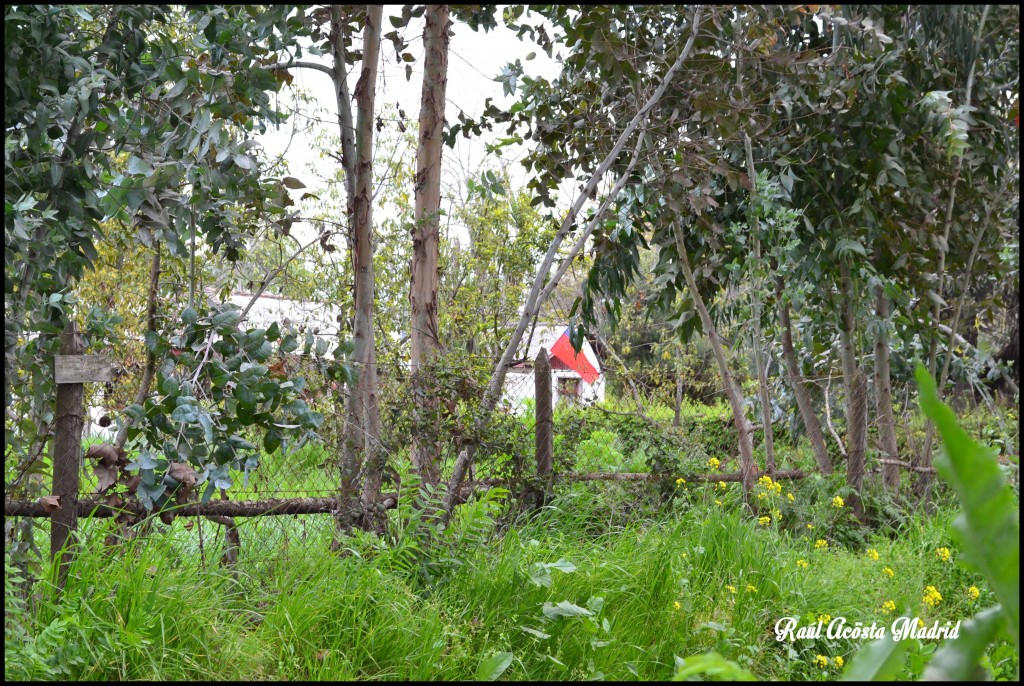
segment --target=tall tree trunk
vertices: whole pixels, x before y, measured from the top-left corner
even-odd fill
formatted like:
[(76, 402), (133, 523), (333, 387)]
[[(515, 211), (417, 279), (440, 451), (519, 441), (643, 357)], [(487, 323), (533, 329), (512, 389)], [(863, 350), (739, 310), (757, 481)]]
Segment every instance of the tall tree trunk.
[[(558, 284), (574, 258), (583, 250), (586, 240), (603, 217), (612, 200), (616, 198), (636, 164), (643, 144), (644, 133), (641, 129), (630, 161), (606, 199), (598, 209), (554, 275), (548, 280), (551, 269), (563, 241), (574, 227), (582, 208), (645, 118), (658, 103), (682, 65), (688, 58), (693, 47), (702, 16), (702, 8), (696, 8), (691, 22), (692, 30), (682, 51), (652, 95), (625, 127), (616, 142), (584, 186), (550, 244), (535, 277), (517, 326), (496, 365), (482, 400), (480, 417), (474, 425), (474, 435), (481, 435), (490, 423), (490, 416), (498, 402), (507, 372), (513, 358), (516, 354), (530, 321), (538, 314), (540, 307)], [(476, 445), (471, 443), (457, 458), (445, 495), (443, 518), (448, 521), (463, 480), (473, 461)]]
[[(764, 429), (764, 442), (766, 453), (766, 470), (773, 475), (775, 469), (774, 440), (772, 426), (772, 416), (766, 376), (767, 371), (762, 362), (761, 335), (761, 317), (762, 305), (759, 278), (754, 278), (752, 293), (752, 305), (754, 324), (752, 335), (752, 343), (753, 359), (757, 374), (760, 400), (762, 408), (762, 421)], [(756, 183), (757, 176), (753, 160), (751, 138), (744, 133), (745, 152), (748, 176), (752, 189), (750, 207), (750, 227), (753, 238), (755, 266), (759, 265), (761, 258), (759, 225), (754, 202), (757, 190)], [(738, 61), (737, 66), (737, 75), (739, 76), (740, 66)]]
[(752, 428), (744, 413), (742, 394), (728, 367), (723, 344), (701, 296), (698, 290), (689, 262), (681, 226), (677, 224), (675, 239), (683, 274), (712, 347), (722, 378), (724, 389), (732, 409), (734, 422), (739, 437), (740, 469), (745, 496), (753, 488), (756, 471), (753, 458), (751, 434)]
[[(858, 365), (855, 336), (854, 288), (848, 265), (844, 258), (840, 263), (840, 292), (842, 300), (842, 320), (840, 329), (842, 366), (846, 399), (845, 403), (847, 419), (847, 464), (848, 485), (857, 493), (853, 500), (859, 503), (859, 496), (863, 474), (864, 457), (866, 450), (866, 403), (863, 408), (858, 403), (865, 399), (860, 396), (860, 381), (864, 376)], [(863, 388), (866, 393), (866, 380)]]
[(889, 331), (888, 326), (889, 304), (882, 285), (876, 285), (875, 290), (878, 327), (875, 341), (874, 370), (875, 376), (876, 418), (878, 425), (881, 450), (887, 460), (882, 466), (883, 480), (886, 489), (895, 494), (899, 492), (900, 474), (898, 463), (898, 453), (891, 388)]
[[(956, 158), (950, 184), (949, 196), (945, 210), (943, 240), (939, 247), (936, 293), (941, 297), (934, 302), (932, 313), (933, 326), (941, 322), (941, 311), (940, 304), (944, 289), (945, 263), (951, 229), (958, 182), (962, 171), (963, 154)], [(932, 477), (930, 469), (932, 462), (931, 452), (934, 435), (934, 425), (929, 418), (926, 422), (924, 447), (920, 456), (915, 454), (912, 459), (913, 465), (925, 469), (915, 471), (914, 491), (918, 498), (927, 501)], [(971, 109), (972, 92), (977, 62), (977, 57), (969, 67), (965, 89), (965, 108)], [(938, 336), (934, 335), (929, 347), (928, 370), (934, 380), (936, 372)], [(989, 11), (989, 5), (985, 5), (975, 39), (975, 45), (980, 46), (983, 30)], [(939, 384), (937, 390), (940, 400), (943, 394), (943, 385)], [(981, 54), (978, 49), (975, 54)]]
[[(415, 226), (413, 232), (413, 251), (410, 280), (411, 337), (411, 370), (413, 387), (418, 390), (423, 388), (422, 368), (439, 350), (437, 290), (438, 283), (440, 187), (442, 144), (447, 82), (449, 9), (447, 5), (427, 5), (425, 14), (424, 45), (425, 53), (415, 183)], [(431, 434), (413, 436), (412, 464), (426, 483), (437, 486), (440, 476), (438, 437)], [(437, 411), (437, 399), (427, 397), (426, 393), (414, 393), (414, 415), (419, 425), (431, 424), (428, 418)]]
[[(160, 244), (158, 241), (154, 247), (154, 252), (151, 262), (150, 280), (147, 298), (147, 331), (156, 332), (159, 288), (159, 278), (161, 270), (160, 261)], [(147, 355), (142, 377), (133, 402), (138, 405), (142, 405), (147, 397), (155, 374), (156, 357), (152, 349), (147, 349)], [(134, 420), (126, 418), (125, 422), (119, 430), (115, 438), (114, 445), (120, 453), (127, 439), (128, 429)]]
[[(352, 191), (349, 204), (350, 238), (354, 276), (355, 320), (353, 330), (353, 358), (358, 376), (356, 387), (349, 394), (341, 467), (341, 483), (339, 491), (339, 524), (346, 528), (354, 523), (358, 515), (360, 500), (366, 501), (368, 493), (359, 498), (359, 479), (365, 448), (374, 444), (374, 439), (366, 441), (368, 396), (376, 393), (376, 374), (371, 362), (375, 361), (373, 315), (374, 277), (372, 241), (372, 181), (373, 131), (376, 81), (381, 31), (382, 5), (367, 6), (363, 37), (363, 55), (361, 71), (354, 93), (357, 103), (357, 119), (354, 140), (354, 158), (345, 159), (346, 148), (353, 149), (346, 144), (345, 121), (351, 121), (350, 104), (344, 100), (348, 85), (337, 87), (346, 175), (354, 180), (345, 186)], [(344, 80), (344, 43), (339, 20), (333, 45), (337, 78)], [(331, 12), (340, 18), (340, 11), (336, 6)]]
[(677, 373), (674, 403), (674, 407), (673, 426), (677, 428), (681, 426), (681, 407), (683, 395), (683, 378), (681, 373)]
[(776, 279), (776, 291), (780, 322), (783, 358), (805, 430), (821, 474), (831, 474), (834, 469), (828, 454), (820, 423), (815, 413), (797, 361), (792, 338), (792, 329), (789, 306), (782, 298), (784, 279), (779, 275)]
[(853, 491), (847, 502), (858, 519), (863, 520), (864, 514), (863, 500), (861, 496), (865, 469), (865, 457), (867, 418), (867, 383), (865, 373), (858, 367), (854, 372), (851, 397), (849, 403), (851, 416), (848, 422), (851, 448), (848, 456), (847, 469), (847, 484)]

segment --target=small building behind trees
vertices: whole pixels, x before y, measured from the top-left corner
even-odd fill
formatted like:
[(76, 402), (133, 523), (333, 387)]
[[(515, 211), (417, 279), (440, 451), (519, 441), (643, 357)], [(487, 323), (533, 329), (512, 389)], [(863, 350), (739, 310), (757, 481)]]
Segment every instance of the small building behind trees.
[(578, 354), (570, 345), (567, 326), (548, 326), (538, 325), (529, 339), (529, 348), (524, 340), (518, 357), (525, 360), (509, 369), (504, 385), (502, 400), (505, 405), (517, 413), (525, 410), (535, 400), (534, 371), (534, 362), (542, 347), (548, 352), (551, 369), (552, 405), (568, 403), (587, 404), (603, 401), (605, 396), (605, 381), (600, 362), (590, 342), (584, 339), (582, 348)]

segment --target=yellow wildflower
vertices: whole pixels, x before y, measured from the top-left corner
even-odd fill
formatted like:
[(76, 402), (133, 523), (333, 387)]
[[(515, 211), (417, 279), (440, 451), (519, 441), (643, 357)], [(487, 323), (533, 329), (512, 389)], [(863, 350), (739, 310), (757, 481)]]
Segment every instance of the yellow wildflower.
[(810, 564), (806, 561), (801, 559), (796, 561), (796, 565), (797, 563), (798, 568), (808, 568)]
[(815, 549), (828, 549), (828, 542), (822, 539), (818, 539), (815, 543)]
[(685, 559), (685, 558), (689, 557), (688, 556), (687, 552), (683, 551), (681, 554), (681, 557)]
[(866, 551), (867, 556), (871, 559), (875, 561), (879, 561), (879, 555), (876, 549), (871, 548)]
[(790, 503), (795, 501), (795, 498), (792, 493), (787, 493), (787, 496), (786, 496)]
[(889, 614), (896, 610), (896, 605), (892, 600), (888, 600), (882, 604), (881, 609), (884, 614)]
[(883, 572), (891, 578), (894, 578), (895, 575), (893, 570), (889, 567), (883, 567)]
[(758, 482), (768, 488), (771, 488), (773, 483), (771, 477), (767, 475), (763, 475), (765, 476), (760, 477)]
[(936, 554), (939, 559), (947, 563), (950, 559), (950, 550), (944, 547), (936, 548)]
[(763, 492), (759, 492), (757, 495), (757, 498), (760, 499), (765, 499), (767, 496), (767, 494)]
[(758, 520), (759, 524), (763, 526), (766, 526), (771, 523), (771, 518), (767, 516), (761, 516)]
[(815, 663), (819, 668), (824, 669), (828, 666), (828, 658), (822, 655), (817, 655), (815, 659)]
[(736, 593), (736, 589), (734, 586), (730, 585), (726, 585), (725, 587), (729, 592), (734, 594)]
[(720, 467), (720, 461), (716, 458), (709, 458), (708, 463), (709, 467), (716, 470)]
[(813, 530), (815, 527), (813, 524), (809, 523), (808, 522), (807, 527), (809, 530)]
[(923, 602), (934, 608), (942, 601), (942, 597), (936, 587), (930, 585), (926, 587), (923, 598)]
[(773, 487), (773, 489), (777, 495), (781, 493), (781, 488), (782, 488), (780, 483), (776, 482)]
[(717, 485), (719, 489), (724, 490), (728, 489), (727, 488), (727, 484), (723, 481), (719, 481)]
[(975, 601), (979, 598), (980, 592), (977, 587), (972, 585), (967, 590), (967, 594), (971, 602)]
[(680, 477), (681, 478), (676, 479), (676, 484), (679, 485), (684, 485), (686, 484), (686, 480), (684, 478)]
[(681, 608), (681, 604), (677, 601), (675, 601), (673, 605), (675, 610), (680, 610)]
[(753, 585), (747, 584), (746, 587), (746, 591), (749, 593), (755, 593), (757, 592), (757, 588)]
[(832, 506), (835, 508), (842, 508), (844, 505), (844, 500), (839, 496), (835, 496), (832, 500)]
[(828, 624), (831, 620), (831, 616), (828, 614), (824, 614), (819, 615), (817, 619), (817, 620), (823, 624)]
[(716, 505), (722, 505), (722, 501), (717, 499), (714, 501)]
[(777, 520), (781, 519), (781, 513), (778, 509), (775, 509), (771, 511), (771, 516), (775, 518), (775, 520)]
[(927, 626), (926, 625), (921, 618), (917, 618), (917, 625), (919, 629), (923, 629)]
[(838, 656), (833, 659), (837, 668), (842, 668), (844, 664), (844, 659), (840, 656)]

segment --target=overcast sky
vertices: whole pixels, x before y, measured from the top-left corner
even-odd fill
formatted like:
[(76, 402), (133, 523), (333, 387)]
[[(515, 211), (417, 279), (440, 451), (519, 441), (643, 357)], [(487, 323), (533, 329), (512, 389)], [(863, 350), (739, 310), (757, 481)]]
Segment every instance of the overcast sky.
[[(559, 73), (559, 64), (551, 59), (530, 40), (527, 34), (522, 41), (498, 17), (498, 28), (488, 32), (474, 31), (462, 22), (454, 22), (450, 44), (446, 118), (449, 123), (456, 122), (460, 111), (476, 119), (482, 112), (486, 98), (492, 97), (498, 107), (508, 108), (516, 98), (504, 94), (502, 84), (493, 80), (507, 63), (520, 59), (526, 75), (553, 78)], [(382, 40), (375, 111), (380, 113), (386, 104), (396, 105), (404, 111), (408, 120), (415, 122), (418, 118), (422, 84), (423, 44), (423, 18), (413, 20), (402, 31), (409, 46), (406, 50), (415, 57), (410, 80), (406, 80), (405, 63), (398, 63), (391, 40)], [(322, 186), (322, 182), (307, 170), (312, 163), (322, 175), (330, 172), (325, 165), (337, 166), (333, 159), (321, 159), (314, 150), (308, 133), (299, 132), (292, 141), (292, 123), (277, 131), (270, 129), (266, 135), (258, 136), (268, 156), (275, 156), (285, 150), (290, 174), (302, 180), (308, 187), (305, 191), (316, 193)], [(448, 184), (462, 183), (467, 171), (476, 171), (486, 157), (485, 144), (496, 137), (485, 131), (483, 139), (458, 137), (456, 148), (443, 148), (443, 181)], [(331, 79), (327, 74), (315, 70), (299, 68), (292, 70), (295, 84), (315, 97), (327, 130), (337, 137), (336, 108)], [(508, 165), (513, 185), (519, 187), (525, 184), (525, 172), (517, 162)], [(510, 146), (501, 152), (506, 161), (517, 160), (525, 152), (521, 146)], [(400, 6), (385, 6), (383, 24), (385, 33), (392, 29), (388, 14), (400, 15)], [(330, 55), (319, 57), (304, 53), (301, 59), (331, 65)], [(350, 76), (350, 90), (355, 88), (357, 69)], [(303, 126), (302, 117), (293, 117), (297, 125)], [(528, 53), (535, 53), (535, 57), (527, 62)], [(536, 24), (540, 18), (531, 18), (529, 23)]]

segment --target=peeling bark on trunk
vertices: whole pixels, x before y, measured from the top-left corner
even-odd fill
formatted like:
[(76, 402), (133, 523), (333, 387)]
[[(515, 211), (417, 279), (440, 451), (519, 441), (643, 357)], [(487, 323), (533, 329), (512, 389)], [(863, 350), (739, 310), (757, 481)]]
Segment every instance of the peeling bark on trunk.
[(883, 479), (886, 489), (895, 494), (899, 492), (900, 478), (899, 466), (894, 462), (899, 459), (898, 452), (891, 390), (890, 353), (889, 335), (886, 321), (889, 315), (889, 304), (882, 286), (878, 285), (875, 289), (876, 301), (876, 314), (879, 321), (875, 345), (875, 370), (876, 420), (878, 424), (880, 446), (883, 454), (889, 461), (883, 463)]
[(782, 299), (784, 281), (782, 277), (776, 277), (776, 292), (779, 312), (783, 357), (791, 387), (794, 393), (800, 414), (820, 472), (827, 475), (833, 473), (833, 467), (827, 450), (820, 423), (815, 413), (798, 364), (792, 339), (792, 329), (789, 306)]
[[(449, 9), (447, 5), (428, 5), (425, 13), (424, 46), (425, 51), (415, 183), (415, 226), (413, 230), (413, 251), (410, 280), (411, 338), (411, 370), (414, 389), (422, 389), (421, 370), (440, 348), (438, 330), (438, 283), (440, 184), (442, 142), (447, 82)], [(425, 484), (436, 486), (440, 479), (439, 451), (438, 438), (431, 434), (414, 436), (411, 455), (413, 467), (419, 472)], [(437, 400), (414, 391), (414, 416), (422, 425), (430, 423), (426, 418), (437, 411)]]
[(340, 527), (347, 528), (354, 524), (364, 503), (376, 500), (376, 494), (360, 491), (359, 479), (367, 446), (373, 447), (379, 434), (368, 434), (371, 424), (367, 419), (368, 397), (376, 395), (375, 347), (373, 321), (374, 276), (372, 239), (372, 170), (374, 109), (383, 6), (367, 6), (363, 37), (363, 55), (360, 76), (353, 94), (357, 102), (357, 120), (354, 137), (349, 132), (351, 125), (351, 105), (346, 96), (344, 43), (339, 8), (332, 8), (332, 17), (337, 18), (333, 45), (343, 154), (346, 171), (346, 191), (349, 195), (350, 246), (352, 254), (354, 281), (355, 320), (353, 329), (354, 359), (358, 381), (349, 394), (344, 435), (338, 513)]
[(753, 458), (751, 434), (752, 428), (744, 413), (742, 395), (728, 367), (723, 344), (701, 297), (689, 263), (682, 228), (677, 225), (675, 237), (680, 262), (686, 282), (712, 346), (722, 379), (724, 389), (732, 409), (734, 422), (739, 437), (740, 469), (745, 495), (751, 491), (754, 485), (756, 469)]

